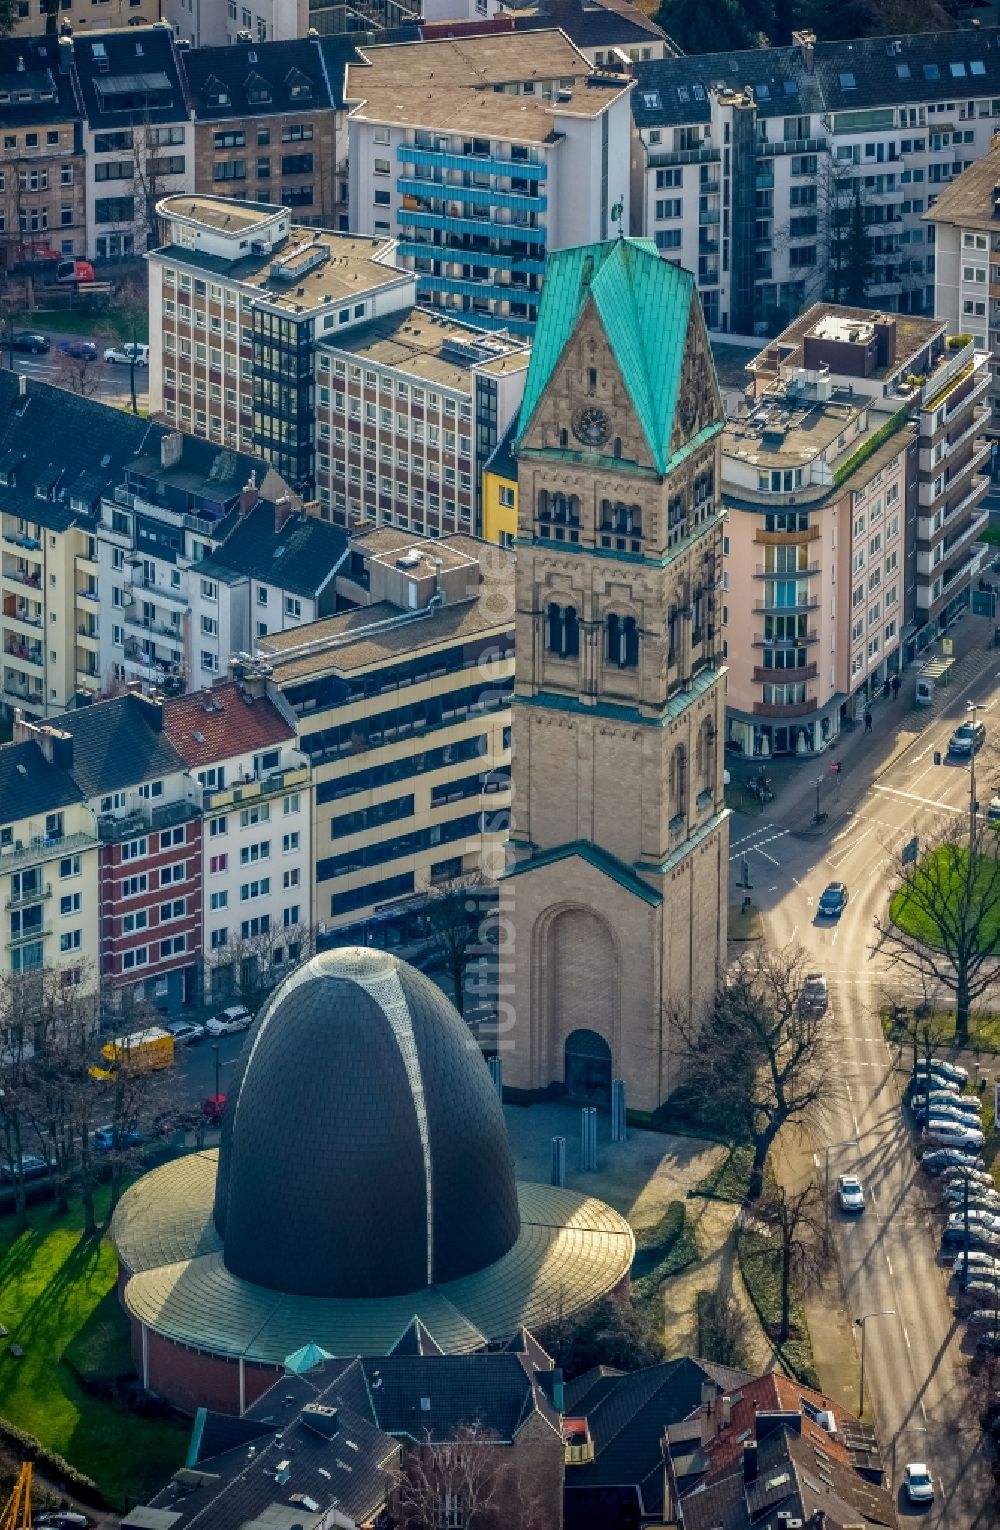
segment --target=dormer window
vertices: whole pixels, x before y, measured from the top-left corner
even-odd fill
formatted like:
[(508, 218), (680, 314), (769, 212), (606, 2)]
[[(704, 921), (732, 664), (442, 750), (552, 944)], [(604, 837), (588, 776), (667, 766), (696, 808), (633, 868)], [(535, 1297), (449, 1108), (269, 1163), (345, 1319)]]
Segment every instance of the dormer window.
[(269, 84), (259, 74), (253, 73), (248, 77), (245, 86), (248, 103), (256, 105), (269, 104), (272, 98)]
[(286, 81), (290, 99), (296, 101), (305, 101), (310, 99), (312, 95), (312, 85), (307, 76), (297, 69), (292, 69), (286, 77)]
[(228, 107), (231, 103), (231, 98), (226, 88), (217, 77), (211, 76), (206, 82), (206, 97), (208, 104), (211, 108)]

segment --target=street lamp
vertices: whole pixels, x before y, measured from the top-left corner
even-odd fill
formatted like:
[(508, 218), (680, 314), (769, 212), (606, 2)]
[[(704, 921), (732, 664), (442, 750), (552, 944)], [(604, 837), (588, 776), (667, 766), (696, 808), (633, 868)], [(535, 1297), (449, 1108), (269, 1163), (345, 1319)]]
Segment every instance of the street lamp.
[(215, 1076), (215, 1098), (218, 1099), (220, 1092), (220, 1050), (219, 1043), (215, 1042), (213, 1045)]
[[(973, 730), (972, 746), (970, 757), (970, 854), (975, 831), (975, 818), (978, 806), (976, 795), (976, 746), (975, 731)], [(966, 702), (967, 710), (971, 715), (970, 720), (974, 730), (978, 719), (978, 711), (981, 704), (973, 701)]]
[(825, 1215), (827, 1238), (829, 1238), (830, 1216), (830, 1198), (831, 1194), (830, 1183), (830, 1154), (832, 1150), (850, 1146), (855, 1147), (859, 1146), (858, 1139), (848, 1139), (839, 1143), (829, 1144), (825, 1147)]
[(895, 1309), (887, 1309), (867, 1314), (855, 1320), (855, 1325), (861, 1328), (861, 1364), (860, 1385), (859, 1418), (863, 1416), (864, 1406), (865, 1358), (866, 1324), (870, 1319), (885, 1316), (895, 1316)]

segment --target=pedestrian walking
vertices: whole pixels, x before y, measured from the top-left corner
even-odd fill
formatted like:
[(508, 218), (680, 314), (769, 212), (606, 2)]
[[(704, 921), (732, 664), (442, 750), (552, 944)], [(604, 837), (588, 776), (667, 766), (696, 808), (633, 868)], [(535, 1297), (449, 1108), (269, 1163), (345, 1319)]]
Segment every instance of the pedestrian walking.
[(872, 730), (872, 714), (870, 710), (866, 709), (864, 716), (865, 728), (865, 733), (870, 733)]
[(892, 689), (893, 699), (897, 699), (901, 684), (899, 675), (895, 674), (892, 678)]

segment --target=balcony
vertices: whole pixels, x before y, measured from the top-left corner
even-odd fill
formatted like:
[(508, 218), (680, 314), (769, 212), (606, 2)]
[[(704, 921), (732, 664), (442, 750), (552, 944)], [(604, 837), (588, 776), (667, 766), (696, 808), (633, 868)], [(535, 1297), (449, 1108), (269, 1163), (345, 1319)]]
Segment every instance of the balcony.
[(39, 539), (26, 536), (15, 531), (5, 529), (2, 534), (2, 539), (4, 543), (26, 551), (41, 552), (41, 543)]
[[(135, 592), (140, 591), (156, 599), (160, 599), (172, 605), (178, 605), (186, 609), (188, 605), (188, 600), (185, 590), (177, 589), (159, 584), (154, 581), (141, 578), (134, 578), (126, 588), (131, 588)], [(207, 528), (210, 532), (212, 526), (212, 522), (204, 521), (199, 517), (191, 517), (191, 519), (199, 522), (199, 526), (193, 529)]]
[(6, 642), (3, 649), (4, 657), (17, 663), (29, 664), (35, 667), (43, 667), (44, 660), (42, 646), (36, 646), (32, 647), (18, 642), (14, 639)]
[(52, 860), (88, 850), (97, 844), (97, 835), (89, 830), (57, 838), (42, 836), (34, 836), (22, 841), (15, 841), (14, 845), (0, 850), (0, 875), (8, 875), (34, 865), (43, 864)]
[(809, 597), (791, 605), (785, 604), (758, 602), (754, 604), (753, 609), (756, 614), (779, 615), (787, 616), (805, 613), (818, 608), (820, 603), (819, 597)]
[(754, 715), (771, 719), (792, 718), (806, 715), (816, 710), (818, 706), (817, 698), (810, 698), (803, 702), (778, 704), (774, 703), (755, 702), (753, 706)]
[(52, 934), (52, 926), (42, 924), (29, 930), (22, 931), (19, 935), (12, 935), (5, 941), (5, 945), (8, 950), (28, 944), (35, 941), (42, 941)]
[(1, 577), (5, 581), (9, 581), (30, 589), (41, 590), (41, 575), (30, 575), (25, 572), (14, 570), (4, 570)]
[[(720, 191), (720, 181), (717, 179), (703, 180), (699, 183), (699, 195), (711, 196), (719, 195)], [(773, 186), (773, 175), (770, 180), (769, 184)]]
[(818, 665), (815, 661), (806, 665), (785, 669), (759, 666), (755, 666), (752, 673), (753, 682), (778, 684), (809, 680), (816, 678), (818, 671)]
[(85, 586), (76, 588), (76, 596), (77, 600), (96, 607), (100, 608), (100, 598), (98, 589), (96, 582), (91, 586)]
[(96, 623), (84, 624), (86, 623), (78, 623), (77, 628), (77, 636), (85, 644), (92, 644), (96, 647), (99, 647), (99, 631)]
[(15, 603), (14, 598), (10, 597), (4, 600), (3, 613), (4, 622), (11, 622), (18, 623), (38, 629), (43, 626), (43, 621), (40, 606), (36, 614), (31, 611), (25, 602)]
[(308, 767), (295, 765), (273, 772), (262, 778), (204, 792), (203, 807), (205, 812), (214, 812), (283, 794), (307, 785), (309, 777)]
[(446, 216), (454, 206), (455, 216), (462, 217), (464, 204), (477, 205), (487, 208), (500, 207), (540, 213), (547, 210), (547, 197), (543, 194), (516, 193), (497, 191), (487, 187), (460, 186), (455, 184), (429, 180), (400, 178), (398, 182), (399, 192), (422, 201), (433, 200), (443, 202)]
[(493, 157), (488, 154), (465, 153), (423, 148), (408, 143), (397, 146), (397, 159), (403, 163), (418, 164), (445, 170), (451, 169), (466, 173), (470, 172), (487, 173), (506, 178), (523, 178), (537, 180), (547, 179), (547, 164)]
[(100, 815), (97, 820), (99, 837), (102, 843), (115, 843), (147, 833), (177, 826), (201, 815), (194, 802), (178, 801), (151, 808), (139, 808), (121, 817), (110, 815)]
[(768, 639), (761, 636), (753, 638), (751, 646), (777, 652), (783, 652), (792, 651), (800, 647), (814, 643), (819, 640), (818, 629), (809, 629), (804, 637), (781, 639)]
[(170, 640), (179, 645), (183, 642), (183, 635), (180, 628), (166, 623), (158, 623), (149, 618), (138, 615), (131, 611), (123, 613), (123, 620), (126, 626), (148, 634), (159, 636)]
[(754, 540), (756, 544), (768, 546), (793, 545), (801, 545), (820, 538), (820, 528), (818, 524), (812, 524), (805, 530), (785, 532), (769, 531), (759, 527), (755, 528)]
[(755, 577), (776, 579), (793, 578), (797, 579), (816, 575), (821, 572), (821, 565), (817, 562), (785, 572), (769, 568), (764, 565), (755, 565)]
[(153, 656), (136, 653), (129, 655), (127, 650), (123, 665), (129, 678), (136, 678), (151, 682), (162, 683), (166, 678), (183, 675), (183, 667), (180, 662), (162, 661)]
[(20, 897), (12, 897), (5, 902), (5, 909), (10, 910), (19, 908), (49, 899), (53, 893), (51, 883), (43, 882), (38, 884), (33, 890), (24, 892)]

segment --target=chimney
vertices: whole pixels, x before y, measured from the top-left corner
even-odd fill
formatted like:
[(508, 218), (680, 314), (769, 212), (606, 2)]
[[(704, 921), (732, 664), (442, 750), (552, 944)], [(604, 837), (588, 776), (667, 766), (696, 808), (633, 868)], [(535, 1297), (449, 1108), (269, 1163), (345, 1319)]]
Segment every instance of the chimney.
[(722, 1397), (722, 1416), (721, 1423), (722, 1427), (727, 1427), (731, 1424), (732, 1402), (731, 1396), (727, 1394)]
[(792, 43), (799, 48), (803, 66), (807, 72), (812, 73), (814, 68), (814, 61), (816, 37), (814, 33), (806, 30), (792, 31)]
[(704, 1381), (701, 1387), (701, 1417), (702, 1421), (701, 1436), (701, 1445), (706, 1446), (712, 1443), (718, 1433), (719, 1421), (719, 1412), (718, 1403), (719, 1389), (713, 1381)]
[(25, 65), (23, 55), (18, 55), (16, 67), (18, 73), (25, 71)]
[(295, 506), (292, 499), (288, 495), (283, 495), (276, 500), (274, 505), (275, 517), (275, 535), (279, 534), (287, 521), (295, 512)]
[(564, 1412), (565, 1398), (564, 1376), (562, 1368), (557, 1366), (553, 1369), (552, 1378), (552, 1399), (554, 1407), (559, 1414)]
[(245, 517), (256, 505), (260, 497), (256, 482), (256, 473), (252, 472), (247, 483), (241, 492), (239, 504), (239, 513), (241, 518)]
[(178, 432), (171, 432), (161, 437), (160, 448), (161, 467), (166, 468), (176, 466), (181, 460), (183, 449), (183, 435)]
[(896, 323), (894, 315), (879, 315), (874, 322), (878, 366), (890, 367), (894, 364), (896, 357)]
[(744, 1485), (748, 1486), (756, 1481), (758, 1472), (758, 1447), (756, 1441), (746, 1441), (743, 1447), (743, 1477)]
[(163, 733), (163, 704), (159, 698), (140, 693), (132, 693), (132, 699), (141, 709), (140, 714), (151, 729), (155, 732)]

